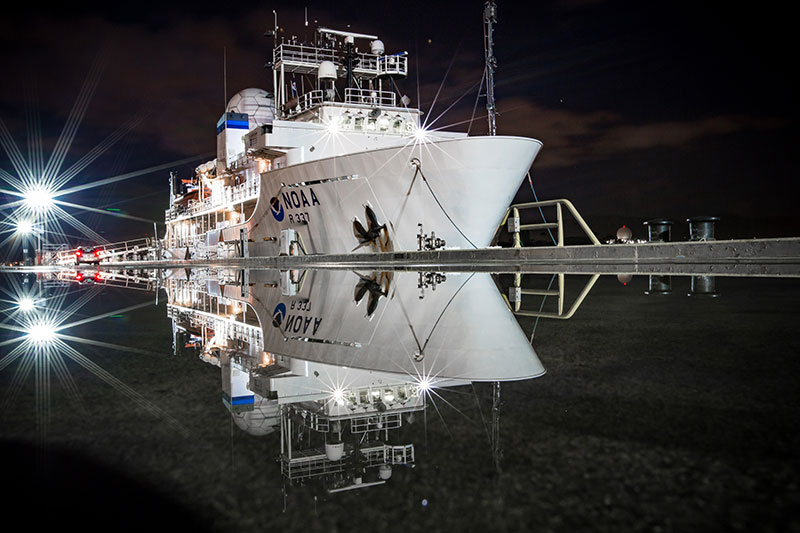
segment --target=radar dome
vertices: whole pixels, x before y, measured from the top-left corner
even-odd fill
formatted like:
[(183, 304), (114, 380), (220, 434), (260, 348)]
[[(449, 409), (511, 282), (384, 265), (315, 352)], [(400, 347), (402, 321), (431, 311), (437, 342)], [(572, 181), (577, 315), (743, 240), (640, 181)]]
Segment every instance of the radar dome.
[(318, 71), (318, 78), (321, 80), (337, 80), (337, 70), (336, 66), (333, 62), (329, 61), (323, 61), (319, 64)]
[(233, 96), (229, 101), (226, 108), (226, 112), (242, 113), (248, 115), (249, 127), (251, 129), (259, 125), (271, 123), (274, 117), (274, 100), (272, 95), (265, 90), (256, 88), (248, 88), (240, 91)]
[(251, 435), (258, 436), (262, 436), (267, 435), (275, 431), (275, 427), (280, 424), (279, 417), (279, 406), (277, 400), (268, 400), (256, 395), (254, 407), (253, 411), (248, 411), (233, 413), (234, 421), (239, 428)]

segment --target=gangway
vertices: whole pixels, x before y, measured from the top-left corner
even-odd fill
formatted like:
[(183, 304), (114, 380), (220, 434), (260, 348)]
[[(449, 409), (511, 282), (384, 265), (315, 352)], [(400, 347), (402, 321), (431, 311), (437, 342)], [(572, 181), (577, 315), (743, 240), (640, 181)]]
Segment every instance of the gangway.
[(151, 262), (161, 260), (163, 247), (161, 240), (153, 237), (146, 237), (137, 239), (105, 244), (88, 245), (70, 249), (63, 245), (42, 250), (40, 264), (46, 266), (71, 266), (83, 264), (95, 264)]

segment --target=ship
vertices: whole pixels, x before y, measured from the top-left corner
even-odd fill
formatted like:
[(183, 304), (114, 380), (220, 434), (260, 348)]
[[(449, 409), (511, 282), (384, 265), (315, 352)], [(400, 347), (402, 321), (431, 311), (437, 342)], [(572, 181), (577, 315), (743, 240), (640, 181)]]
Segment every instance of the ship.
[(170, 204), (165, 214), (164, 258), (173, 260), (431, 250), (447, 248), (483, 248), (488, 247), (508, 207), (543, 143), (532, 138), (492, 135), (471, 136), (464, 132), (438, 131), (427, 126), (422, 112), (397, 90), (396, 80), (409, 76), (409, 53), (387, 53), (379, 36), (319, 27), (311, 44), (278, 38), (277, 21), (272, 34), (276, 36), (271, 60), (273, 92), (249, 87), (233, 95), (216, 125), (217, 157), (198, 166), (189, 178), (170, 173)]

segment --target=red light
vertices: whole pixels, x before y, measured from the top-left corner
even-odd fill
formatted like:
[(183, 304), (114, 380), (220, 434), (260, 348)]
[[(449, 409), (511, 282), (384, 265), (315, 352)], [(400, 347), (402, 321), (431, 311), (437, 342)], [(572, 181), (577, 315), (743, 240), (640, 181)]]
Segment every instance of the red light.
[(96, 257), (100, 257), (100, 250), (96, 250), (95, 249), (94, 254)]
[(75, 251), (75, 255), (78, 257), (81, 257), (83, 254), (82, 250), (79, 249)]
[(79, 272), (75, 275), (75, 279), (78, 281), (82, 281), (83, 279), (83, 274)]
[(97, 272), (95, 275), (95, 279), (96, 281), (100, 281), (102, 280), (102, 276), (100, 272)]

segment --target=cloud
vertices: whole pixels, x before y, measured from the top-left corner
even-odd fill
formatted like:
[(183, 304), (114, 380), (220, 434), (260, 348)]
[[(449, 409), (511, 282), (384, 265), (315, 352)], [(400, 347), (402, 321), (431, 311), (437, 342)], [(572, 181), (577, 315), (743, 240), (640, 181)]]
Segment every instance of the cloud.
[(497, 120), (501, 134), (531, 136), (541, 139), (545, 146), (536, 166), (542, 168), (567, 167), (586, 162), (606, 159), (634, 151), (661, 148), (687, 148), (699, 139), (748, 131), (758, 131), (781, 128), (787, 124), (784, 119), (756, 117), (741, 115), (724, 115), (681, 121), (677, 120), (646, 123), (631, 123), (618, 114), (603, 111), (583, 113), (574, 111), (546, 108), (521, 98), (503, 100), (500, 107), (501, 115)]

